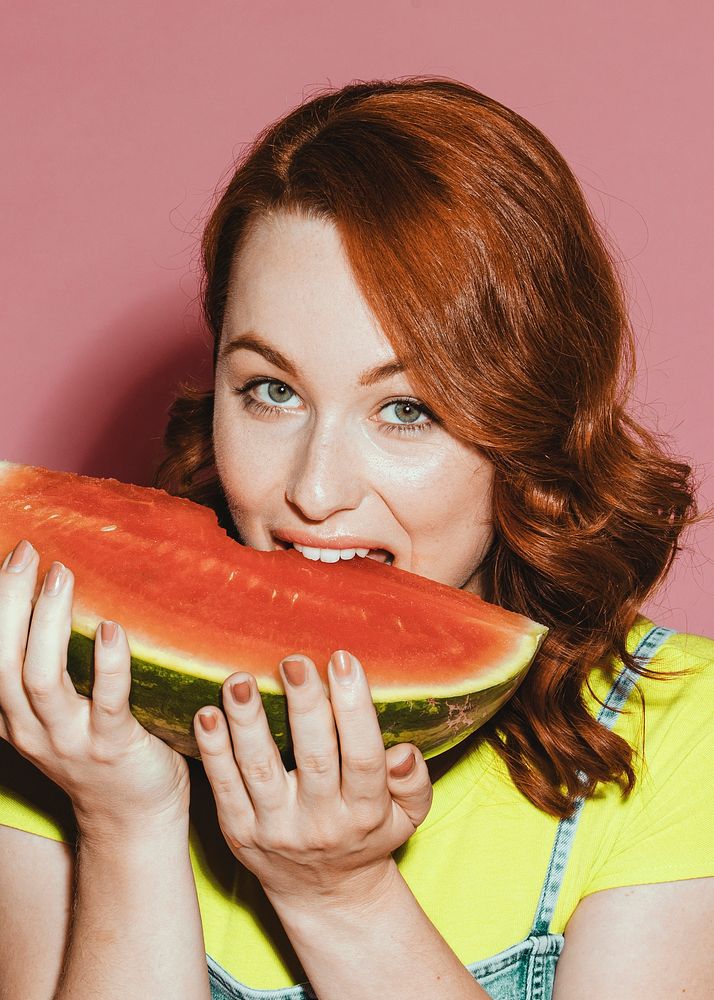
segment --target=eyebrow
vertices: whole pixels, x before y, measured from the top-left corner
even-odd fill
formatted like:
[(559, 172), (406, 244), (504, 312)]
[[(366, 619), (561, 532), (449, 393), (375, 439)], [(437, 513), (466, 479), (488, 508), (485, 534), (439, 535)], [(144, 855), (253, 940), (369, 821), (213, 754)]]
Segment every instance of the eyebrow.
[[(221, 354), (225, 356), (233, 353), (241, 349), (248, 349), (259, 354), (272, 364), (282, 369), (291, 376), (298, 379), (302, 378), (299, 368), (292, 360), (270, 345), (258, 334), (252, 331), (233, 337), (222, 349)], [(397, 359), (364, 371), (360, 376), (358, 384), (362, 386), (371, 386), (394, 375), (405, 371), (405, 366)]]

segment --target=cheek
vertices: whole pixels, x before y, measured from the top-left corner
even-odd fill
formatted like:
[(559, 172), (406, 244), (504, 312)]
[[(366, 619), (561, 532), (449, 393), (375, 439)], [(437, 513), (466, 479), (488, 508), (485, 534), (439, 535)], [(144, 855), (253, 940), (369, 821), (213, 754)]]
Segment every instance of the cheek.
[(452, 447), (434, 449), (429, 455), (424, 449), (422, 462), (416, 464), (394, 463), (386, 466), (385, 481), (389, 478), (391, 487), (402, 499), (402, 504), (410, 502), (430, 522), (443, 524), (456, 523), (463, 525), (472, 524), (485, 518), (490, 520), (491, 502), (492, 469), (488, 461), (463, 450)]
[(279, 465), (274, 459), (274, 446), (268, 451), (265, 443), (253, 428), (249, 428), (246, 422), (236, 418), (232, 408), (233, 401), (217, 398), (214, 411), (213, 432), (213, 443), (216, 467), (219, 478), (229, 499), (260, 494), (262, 481), (270, 476)]
[(442, 529), (451, 540), (454, 551), (458, 548), (458, 541), (460, 537), (465, 555), (480, 557), (491, 542), (493, 535), (493, 513), (492, 500), (493, 468), (487, 460), (475, 460), (472, 455), (469, 463), (463, 460), (449, 472), (443, 483), (439, 507)]

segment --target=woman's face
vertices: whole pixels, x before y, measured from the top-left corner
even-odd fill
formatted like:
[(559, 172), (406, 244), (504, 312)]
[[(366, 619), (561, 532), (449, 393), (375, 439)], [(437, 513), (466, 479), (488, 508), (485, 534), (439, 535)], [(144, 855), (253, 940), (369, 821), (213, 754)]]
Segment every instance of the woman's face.
[[(478, 451), (455, 438), (433, 419), (414, 394), (406, 372), (367, 376), (370, 371), (397, 361), (356, 286), (334, 225), (285, 213), (260, 218), (234, 264), (216, 371), (214, 441), (217, 468), (240, 538), (258, 551), (286, 548), (286, 540), (331, 550), (323, 556), (326, 562), (349, 556), (333, 550), (383, 549), (392, 554), (395, 567), (480, 594), (475, 571), (493, 539), (490, 504), (493, 467)], [(386, 561), (383, 552), (368, 555)]]

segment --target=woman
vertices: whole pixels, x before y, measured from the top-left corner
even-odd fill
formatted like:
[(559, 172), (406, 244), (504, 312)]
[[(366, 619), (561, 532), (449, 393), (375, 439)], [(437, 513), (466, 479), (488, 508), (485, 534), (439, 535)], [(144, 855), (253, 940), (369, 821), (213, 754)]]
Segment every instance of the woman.
[(427, 763), (411, 745), (383, 749), (364, 671), (346, 649), (334, 653), (326, 692), (312, 664), (295, 651), (281, 663), (298, 768), (287, 773), (278, 758), (251, 676), (238, 671), (224, 685), (224, 712), (205, 707), (194, 722), (206, 774), (143, 730), (128, 711), (128, 646), (119, 622), (98, 629), (93, 701), (76, 696), (63, 669), (73, 590), (71, 568), (55, 567), (29, 619), (38, 555), (22, 542), (0, 571), (1, 701), (7, 777), (0, 812), (1, 992), (21, 997), (163, 997), (478, 998), (653, 998), (710, 995), (714, 865), (708, 839), (713, 812), (709, 787), (714, 642), (659, 628), (638, 610), (671, 566), (683, 528), (697, 520), (690, 467), (676, 461), (624, 410), (633, 377), (633, 347), (621, 287), (573, 174), (544, 135), (516, 114), (463, 84), (437, 78), (351, 85), (314, 98), (259, 135), (214, 209), (204, 234), (204, 312), (215, 341), (215, 383), (210, 393), (186, 388), (172, 409), (158, 484), (212, 506), (238, 541), (264, 551), (296, 544), (308, 559), (375, 557), (531, 616), (551, 630), (520, 690), (486, 727), (448, 753)]

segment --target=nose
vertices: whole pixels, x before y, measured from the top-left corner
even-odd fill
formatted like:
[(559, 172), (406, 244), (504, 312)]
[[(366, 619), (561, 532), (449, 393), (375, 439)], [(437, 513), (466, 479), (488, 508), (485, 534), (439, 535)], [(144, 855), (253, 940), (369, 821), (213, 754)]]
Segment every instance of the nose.
[(323, 521), (338, 510), (354, 509), (359, 506), (364, 488), (359, 449), (344, 423), (340, 427), (334, 421), (320, 426), (316, 425), (305, 431), (305, 437), (296, 446), (285, 494), (287, 500), (299, 508), (305, 518), (314, 521)]

